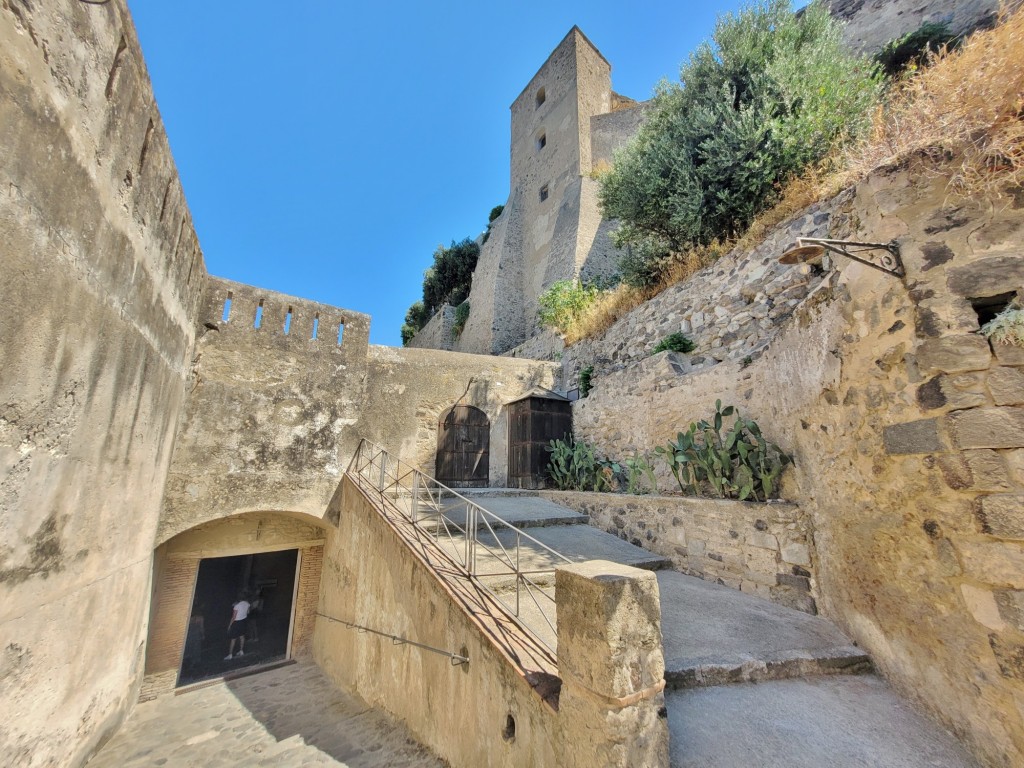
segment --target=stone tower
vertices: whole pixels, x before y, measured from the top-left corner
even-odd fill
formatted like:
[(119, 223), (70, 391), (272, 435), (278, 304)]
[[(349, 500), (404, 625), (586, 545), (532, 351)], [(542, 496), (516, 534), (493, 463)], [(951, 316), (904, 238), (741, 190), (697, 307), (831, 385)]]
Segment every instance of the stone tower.
[[(579, 278), (586, 280), (613, 272), (619, 257), (608, 237), (609, 223), (602, 221), (597, 202), (597, 183), (590, 175), (597, 161), (610, 159), (611, 149), (629, 139), (641, 122), (642, 106), (611, 91), (611, 65), (578, 27), (573, 27), (511, 105), (511, 190), (502, 215), (493, 223), (490, 238), (483, 246), (470, 293), (470, 315), (462, 335), (449, 346), (463, 352), (500, 354), (515, 347), (537, 332), (538, 296), (555, 281)], [(446, 336), (425, 329), (411, 346), (448, 346)], [(444, 312), (430, 322), (441, 323)]]

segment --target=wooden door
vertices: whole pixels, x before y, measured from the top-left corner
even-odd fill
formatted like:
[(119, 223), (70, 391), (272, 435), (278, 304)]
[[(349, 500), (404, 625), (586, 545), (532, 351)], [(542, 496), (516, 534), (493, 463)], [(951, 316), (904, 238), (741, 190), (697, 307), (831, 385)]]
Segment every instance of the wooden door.
[(456, 405), (444, 413), (439, 423), (436, 462), (436, 478), (444, 484), (453, 487), (487, 487), (489, 467), (489, 421), (482, 410), (468, 405)]

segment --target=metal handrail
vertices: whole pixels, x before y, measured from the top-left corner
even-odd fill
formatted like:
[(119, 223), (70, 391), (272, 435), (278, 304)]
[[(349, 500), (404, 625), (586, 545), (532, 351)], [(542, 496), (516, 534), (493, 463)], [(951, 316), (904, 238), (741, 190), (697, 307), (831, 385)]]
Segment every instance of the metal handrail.
[[(542, 542), (418, 469), (389, 454), (386, 450), (363, 438), (346, 471), (363, 489), (373, 491), (414, 530), (417, 543), (431, 546), (431, 556), (441, 560), (433, 569), (441, 578), (449, 578), (451, 571), (471, 581), (501, 605), (517, 626), (543, 647), (552, 664), (556, 662), (556, 648), (544, 636), (555, 636), (554, 567), (538, 567), (529, 561), (538, 554), (560, 563), (572, 564), (571, 560)], [(539, 625), (524, 614), (523, 607), (532, 604), (543, 623)], [(514, 580), (514, 602), (507, 599), (513, 591), (505, 582), (487, 583), (510, 577)], [(522, 557), (527, 547), (531, 557)]]

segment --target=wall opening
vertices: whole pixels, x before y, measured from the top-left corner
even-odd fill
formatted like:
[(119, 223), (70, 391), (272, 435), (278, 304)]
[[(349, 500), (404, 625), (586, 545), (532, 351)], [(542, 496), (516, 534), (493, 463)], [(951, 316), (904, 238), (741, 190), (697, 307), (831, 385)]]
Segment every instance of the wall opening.
[(542, 149), (546, 146), (546, 133), (542, 132), (538, 136), (536, 144), (538, 151)]
[(314, 316), (313, 321), (311, 335), (311, 339), (315, 340), (318, 336), (319, 316), (318, 313)]
[(549, 189), (548, 185), (545, 185), (540, 188), (539, 195), (539, 199), (541, 203), (547, 200), (549, 195)]
[(339, 346), (343, 344), (344, 332), (344, 324), (342, 321), (339, 325), (337, 340)]
[(514, 717), (511, 713), (506, 716), (505, 726), (502, 731), (502, 736), (504, 740), (509, 741), (514, 740), (516, 733), (516, 722)]
[(993, 296), (973, 298), (970, 301), (972, 307), (977, 316), (979, 327), (984, 325), (992, 320), (997, 315), (1004, 310), (1016, 299), (1016, 292), (1009, 292)]
[(254, 320), (254, 328), (258, 329), (261, 327), (263, 314), (263, 300), (260, 300), (256, 309)]
[(222, 322), (227, 323), (230, 319), (231, 308), (233, 296), (233, 293), (229, 291), (225, 300), (222, 315)]
[(284, 325), (284, 334), (289, 336), (293, 315), (293, 309), (289, 306), (286, 313)]
[[(201, 559), (199, 567), (177, 685), (184, 685), (213, 677), (218, 677), (241, 668), (286, 659), (289, 654), (289, 639), (294, 611), (294, 596), (298, 559), (298, 548), (274, 552)], [(228, 630), (234, 607), (242, 599), (249, 605), (248, 614), (241, 627), (238, 621)], [(236, 635), (232, 657), (227, 659), (232, 635)]]
[(546, 100), (546, 91), (544, 87), (541, 87), (537, 92), (536, 97), (536, 101), (535, 106), (540, 107)]

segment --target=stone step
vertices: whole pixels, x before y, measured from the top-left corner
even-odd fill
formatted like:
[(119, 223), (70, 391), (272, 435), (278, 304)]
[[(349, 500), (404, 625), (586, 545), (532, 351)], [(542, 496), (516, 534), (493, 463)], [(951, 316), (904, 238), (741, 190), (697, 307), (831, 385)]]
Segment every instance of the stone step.
[[(505, 522), (520, 528), (543, 527), (561, 525), (581, 525), (589, 522), (588, 516), (538, 496), (503, 496), (475, 493), (464, 496)], [(452, 510), (450, 517), (451, 521), (461, 526), (465, 525), (464, 506), (458, 499), (449, 498), (444, 500), (445, 508)]]
[(867, 766), (891, 768), (970, 768), (977, 765), (954, 737), (915, 711), (874, 674), (775, 681), (670, 691), (666, 692), (672, 768), (748, 768), (753, 765), (762, 768), (863, 768)]
[(748, 681), (761, 681), (825, 674), (869, 672), (872, 668), (870, 658), (829, 621), (719, 585), (673, 571), (660, 571), (658, 577), (662, 611), (662, 627), (667, 685), (676, 689)]

